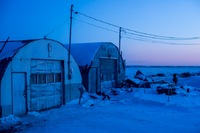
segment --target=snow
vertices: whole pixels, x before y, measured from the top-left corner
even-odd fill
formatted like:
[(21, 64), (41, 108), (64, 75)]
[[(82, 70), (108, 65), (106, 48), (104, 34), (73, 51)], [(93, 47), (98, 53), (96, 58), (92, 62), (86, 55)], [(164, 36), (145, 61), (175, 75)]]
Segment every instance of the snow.
[(6, 128), (10, 126), (11, 125), (16, 125), (20, 123), (21, 123), (20, 118), (16, 117), (12, 115), (8, 115), (8, 116), (3, 118), (0, 120), (0, 124), (1, 126), (0, 127), (2, 128)]
[[(75, 43), (71, 44), (71, 53), (79, 66), (83, 66), (88, 65), (88, 67), (91, 63), (96, 53), (102, 44), (107, 43), (109, 42), (95, 42), (93, 43)], [(68, 50), (68, 45), (66, 45), (65, 46)]]
[[(156, 89), (159, 84), (152, 85), (151, 88), (111, 88), (119, 95), (113, 95), (109, 90), (105, 91), (110, 97), (110, 101), (106, 98), (102, 100), (103, 97), (96, 94), (92, 94), (84, 93), (80, 106), (78, 103), (78, 99), (70, 102), (60, 107), (41, 112), (29, 112), (26, 116), (18, 117), (11, 115), (0, 119), (0, 127), (4, 128), (10, 126), (10, 131), (34, 133), (36, 132), (41, 133), (50, 132), (87, 133), (112, 133), (110, 132), (119, 133), (134, 133), (132, 132), (141, 133), (148, 133), (152, 132), (157, 133), (200, 133), (200, 127), (199, 125), (200, 121), (200, 81), (199, 83), (200, 77), (199, 75), (186, 78), (182, 78), (178, 77), (179, 79), (177, 87), (177, 95), (173, 95), (157, 94)], [(167, 72), (167, 76), (163, 77), (153, 77), (153, 79), (165, 80), (171, 83), (172, 75), (176, 71), (183, 72), (198, 73), (198, 69), (191, 67), (187, 69), (174, 67), (173, 70), (169, 67), (170, 71), (162, 71)], [(148, 75), (160, 73), (156, 68), (145, 68), (144, 74)], [(127, 70), (127, 75), (134, 77), (136, 67), (129, 67)], [(191, 92), (186, 92), (187, 88), (189, 88)], [(161, 67), (158, 68), (160, 71)], [(154, 69), (154, 72), (151, 70)]]

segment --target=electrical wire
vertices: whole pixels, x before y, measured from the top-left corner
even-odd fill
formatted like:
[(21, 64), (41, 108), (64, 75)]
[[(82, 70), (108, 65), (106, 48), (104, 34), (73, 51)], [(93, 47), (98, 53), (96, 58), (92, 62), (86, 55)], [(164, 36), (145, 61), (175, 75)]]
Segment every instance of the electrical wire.
[(45, 35), (44, 38), (45, 38), (54, 32), (59, 28), (68, 22), (69, 22), (69, 19), (66, 20), (62, 23), (57, 26)]
[(200, 45), (200, 44), (190, 43), (176, 43), (172, 42), (160, 41), (155, 40), (157, 41), (153, 40), (152, 40), (141, 38), (136, 38), (128, 36), (121, 36), (128, 39), (130, 39), (140, 41), (152, 43), (157, 44), (163, 44), (176, 45)]
[(112, 26), (116, 28), (120, 28), (120, 27), (125, 30), (126, 30), (128, 34), (134, 34), (132, 35), (143, 37), (155, 39), (166, 40), (193, 40), (200, 39), (200, 36), (190, 37), (179, 37), (169, 36), (165, 36), (153, 34), (148, 33), (144, 32), (142, 32), (138, 31), (123, 27), (110, 23), (104, 21), (90, 16), (82, 13), (81, 12), (73, 11), (75, 14), (78, 14), (93, 20), (106, 24)]
[[(153, 40), (153, 37), (147, 38), (145, 37), (147, 36), (141, 35), (140, 35), (132, 33), (131, 34), (128, 32), (124, 31), (123, 33), (122, 31), (122, 37), (124, 38), (140, 41), (147, 42), (157, 44), (155, 43), (159, 44), (163, 43), (161, 44), (177, 45), (200, 45), (200, 44), (190, 43), (186, 43), (188, 44), (184, 43), (178, 43), (163, 41)], [(84, 21), (81, 20), (73, 17), (72, 19), (85, 24), (98, 28), (108, 31), (119, 34), (119, 32), (114, 30), (113, 30), (100, 26)], [(123, 32), (123, 29), (122, 30)], [(134, 36), (135, 35), (137, 36)]]
[[(146, 37), (151, 37), (155, 39), (159, 39), (170, 40), (193, 40), (200, 39), (200, 37), (196, 36), (197, 37), (178, 37), (168, 36), (164, 36), (152, 34), (142, 32), (129, 29), (125, 28), (124, 27), (125, 30), (134, 32), (135, 33), (141, 34)], [(132, 32), (127, 32), (130, 33)]]
[(106, 28), (93, 24), (92, 24), (88, 22), (86, 22), (76, 18), (73, 18), (73, 20), (79, 21), (79, 22), (87, 24), (101, 29), (105, 30), (115, 33), (119, 34), (118, 33), (118, 31), (116, 31)]
[(101, 20), (99, 19), (97, 19), (82, 13), (76, 11), (76, 12), (73, 13), (78, 14), (79, 14), (86, 17), (96, 21), (98, 21), (105, 24), (118, 28), (120, 28), (120, 26), (115, 25)]
[(195, 39), (195, 37), (189, 38), (180, 38), (168, 37), (164, 37), (156, 36), (158, 37), (154, 36), (150, 36), (142, 34), (135, 33), (126, 31), (127, 34), (132, 34), (130, 35), (137, 36), (147, 38), (155, 39), (160, 40), (181, 40), (179, 41), (186, 40), (193, 40), (200, 39), (196, 37)]

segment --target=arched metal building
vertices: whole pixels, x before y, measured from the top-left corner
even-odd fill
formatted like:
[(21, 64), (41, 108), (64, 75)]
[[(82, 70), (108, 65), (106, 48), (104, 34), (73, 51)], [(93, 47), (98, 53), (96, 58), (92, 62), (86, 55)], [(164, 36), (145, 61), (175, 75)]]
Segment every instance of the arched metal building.
[[(0, 44), (0, 51), (1, 49), (0, 58), (0, 117), (5, 116), (9, 114), (13, 114), (17, 116), (26, 114), (28, 110), (29, 111), (35, 111), (44, 110), (55, 107), (60, 106), (70, 100), (75, 99), (79, 97), (79, 92), (78, 88), (80, 87), (82, 80), (80, 72), (77, 64), (72, 56), (70, 54), (70, 69), (68, 69), (68, 54), (68, 50), (60, 43), (54, 40), (46, 39), (39, 39), (37, 40), (14, 41), (2, 42)], [(68, 70), (72, 73), (72, 78), (68, 80)]]
[[(107, 42), (97, 42), (95, 43), (85, 43), (71, 44), (71, 53), (74, 58), (79, 66), (81, 73), (83, 81), (84, 86), (88, 92), (93, 92), (102, 91), (102, 89), (112, 87), (118, 87), (123, 81), (125, 77), (125, 63), (118, 49), (113, 43)], [(68, 44), (64, 46), (68, 47)]]

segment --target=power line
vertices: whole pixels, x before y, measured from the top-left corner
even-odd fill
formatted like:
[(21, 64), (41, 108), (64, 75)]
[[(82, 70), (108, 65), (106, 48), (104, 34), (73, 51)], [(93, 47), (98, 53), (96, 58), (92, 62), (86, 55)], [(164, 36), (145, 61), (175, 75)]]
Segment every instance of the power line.
[(66, 20), (62, 23), (57, 26), (45, 35), (44, 38), (45, 38), (54, 32), (59, 28), (65, 24), (70, 20), (68, 19)]
[[(142, 35), (139, 35), (138, 37), (138, 34), (131, 33), (131, 34), (128, 32), (125, 31), (121, 33), (125, 33), (121, 35), (123, 36), (121, 37), (133, 40), (141, 41), (145, 42), (154, 43), (160, 44), (160, 43), (164, 44), (175, 45), (200, 45), (200, 44), (193, 44), (179, 43), (169, 42), (163, 41), (153, 40), (152, 41), (153, 37), (149, 37), (149, 39), (147, 38), (143, 38), (146, 36)], [(115, 33), (119, 34), (118, 33), (120, 32), (113, 30), (100, 26), (84, 21), (81, 20), (76, 18), (73, 18), (73, 20), (89, 25), (94, 27), (102, 29), (108, 31)], [(135, 34), (136, 36), (134, 36)]]
[(160, 41), (155, 40), (157, 41), (153, 40), (152, 40), (141, 38), (136, 38), (128, 36), (121, 36), (128, 39), (130, 39), (140, 41), (152, 43), (157, 44), (163, 44), (176, 45), (200, 45), (200, 44), (190, 43), (176, 43), (172, 42)]
[(184, 43), (170, 42), (168, 41), (173, 41), (175, 40), (162, 41), (156, 40), (152, 40), (152, 38), (148, 39), (150, 38), (146, 38), (136, 37), (138, 36), (135, 37), (131, 35), (129, 35), (125, 34), (121, 36), (124, 38), (140, 41), (154, 43), (155, 45), (155, 43), (159, 44), (163, 44), (176, 45), (200, 45), (200, 44), (194, 43)]
[(120, 28), (120, 26), (115, 25), (101, 20), (99, 19), (94, 18), (85, 14), (78, 12), (74, 12), (75, 14), (79, 14), (88, 18), (92, 19), (96, 21), (98, 21), (105, 24), (118, 28)]
[[(132, 34), (136, 36), (144, 37), (149, 38), (155, 39), (166, 40), (193, 40), (200, 39), (200, 37), (199, 36), (191, 37), (179, 37), (169, 36), (165, 36), (153, 34), (148, 33), (144, 32), (142, 32), (130, 29), (123, 27), (121, 28), (127, 31), (130, 31), (126, 33)], [(74, 11), (75, 14), (78, 14), (93, 20), (106, 24), (110, 26), (112, 26), (116, 28), (120, 28), (122, 26), (120, 26), (110, 23), (104, 21), (90, 16), (82, 13), (80, 12)]]
[(189, 40), (200, 39), (196, 37), (195, 39), (194, 37), (189, 39), (190, 38), (182, 38), (168, 37), (163, 37), (159, 36), (161, 37), (157, 36), (158, 37), (154, 36), (150, 36), (142, 34), (135, 33), (131, 32), (127, 32), (127, 31), (124, 33), (128, 34), (132, 34), (130, 35), (137, 36), (147, 38), (155, 39), (160, 40), (181, 40), (179, 41), (184, 40)]
[[(172, 40), (193, 40), (200, 39), (200, 37), (196, 36), (197, 37), (180, 37), (166, 36), (152, 34), (141, 32), (135, 30), (131, 30), (126, 28), (124, 28), (125, 30), (135, 32), (133, 33), (138, 33), (139, 36), (141, 34), (145, 37), (149, 37), (150, 38), (151, 37), (155, 39)], [(131, 33), (132, 34), (131, 32), (127, 32), (127, 33)]]
[(85, 21), (79, 20), (81, 19), (74, 18), (73, 19), (82, 23), (84, 23), (98, 28), (109, 31), (115, 33), (119, 34), (118, 33), (118, 31), (116, 31), (106, 28), (93, 24)]

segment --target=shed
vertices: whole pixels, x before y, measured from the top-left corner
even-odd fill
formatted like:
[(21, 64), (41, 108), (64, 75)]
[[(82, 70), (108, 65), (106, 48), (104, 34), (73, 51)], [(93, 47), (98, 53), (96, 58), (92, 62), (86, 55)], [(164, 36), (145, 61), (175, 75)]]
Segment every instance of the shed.
[[(83, 81), (84, 86), (88, 92), (92, 93), (100, 91), (105, 88), (118, 87), (123, 81), (125, 77), (125, 66), (124, 61), (118, 49), (113, 43), (109, 42), (96, 42), (94, 43), (79, 43), (71, 44), (71, 53), (74, 58), (79, 66), (81, 73)], [(69, 45), (65, 45), (66, 47)]]
[[(0, 54), (0, 117), (5, 116), (11, 114), (18, 116), (26, 114), (29, 111), (38, 111), (56, 107), (60, 106), (71, 100), (79, 98), (79, 91), (78, 89), (82, 83), (82, 78), (80, 73), (79, 68), (73, 57), (70, 54), (70, 69), (68, 69), (68, 54), (68, 50), (61, 43), (54, 40), (48, 39), (37, 39), (35, 40), (13, 41), (4, 42), (0, 42), (0, 50), (2, 50)], [(72, 78), (68, 80), (68, 70), (72, 73)]]

